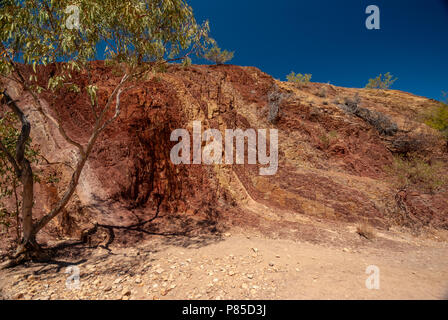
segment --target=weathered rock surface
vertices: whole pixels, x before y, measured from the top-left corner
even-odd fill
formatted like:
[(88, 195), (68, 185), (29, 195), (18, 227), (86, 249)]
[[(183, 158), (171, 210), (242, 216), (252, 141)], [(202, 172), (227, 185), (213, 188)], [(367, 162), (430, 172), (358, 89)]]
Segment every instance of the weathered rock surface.
[[(200, 231), (215, 232), (225, 224), (252, 227), (277, 236), (307, 236), (317, 232), (308, 222), (314, 219), (348, 222), (367, 221), (381, 228), (388, 228), (402, 209), (396, 202), (397, 190), (388, 182), (385, 168), (392, 160), (389, 137), (384, 136), (368, 122), (341, 109), (340, 105), (345, 97), (352, 97), (358, 92), (361, 107), (373, 114), (383, 114), (401, 129), (411, 127), (413, 131), (426, 130), (436, 137), (429, 156), (448, 162), (438, 135), (416, 119), (420, 111), (430, 107), (434, 101), (397, 91), (378, 92), (374, 90), (350, 89), (315, 83), (300, 88), (276, 80), (254, 67), (216, 66), (169, 67), (168, 71), (140, 84), (122, 96), (122, 115), (101, 137), (82, 175), (76, 194), (59, 220), (48, 227), (41, 240), (52, 240), (50, 236), (79, 236), (82, 230), (94, 223), (124, 226), (147, 220), (153, 216), (158, 199), (163, 198), (159, 220), (145, 226), (145, 232), (123, 229), (103, 230), (97, 234), (93, 244), (118, 241), (124, 244), (142, 239), (148, 234), (194, 234)], [(192, 132), (192, 122), (202, 121), (203, 129), (263, 129), (274, 128), (279, 130), (279, 169), (275, 176), (259, 176), (259, 165), (186, 165), (174, 166), (170, 160), (170, 150), (177, 143), (169, 141), (173, 129), (184, 128)], [(43, 183), (37, 187), (36, 215), (40, 215), (59, 199), (58, 193), (68, 181), (76, 154), (73, 148), (64, 141), (55, 128), (36, 113), (29, 113), (33, 126), (33, 141), (40, 145), (49, 162), (39, 169), (57, 174), (61, 182)], [(94, 120), (85, 90), (88, 75), (79, 75), (74, 81), (81, 87), (81, 93), (66, 91), (56, 100), (46, 95), (41, 96), (44, 106), (60, 117), (68, 134), (79, 143), (86, 143)], [(425, 225), (448, 228), (448, 192), (444, 188), (434, 195), (411, 191), (402, 197), (415, 219)], [(94, 62), (92, 75), (99, 90), (99, 105), (103, 104), (119, 78), (101, 62)], [(10, 91), (28, 113), (32, 100), (11, 83)], [(272, 122), (269, 106), (273, 90), (278, 90), (278, 114)], [(39, 71), (41, 79), (52, 73), (50, 66)], [(327, 88), (324, 97), (319, 93), (323, 87)]]

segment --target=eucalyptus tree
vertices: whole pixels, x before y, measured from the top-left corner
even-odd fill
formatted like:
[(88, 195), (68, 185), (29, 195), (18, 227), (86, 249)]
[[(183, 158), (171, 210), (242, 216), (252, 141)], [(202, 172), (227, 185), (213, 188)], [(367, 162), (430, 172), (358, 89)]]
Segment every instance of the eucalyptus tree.
[[(77, 159), (69, 185), (52, 209), (39, 215), (39, 219), (33, 218), (34, 191), (33, 186), (33, 170), (26, 147), (33, 129), (27, 115), (12, 97), (6, 85), (1, 86), (2, 101), (0, 114), (4, 115), (7, 107), (19, 120), (18, 134), (13, 147), (6, 145), (6, 137), (0, 136), (0, 154), (21, 184), (21, 240), (11, 263), (37, 257), (40, 251), (36, 238), (37, 233), (62, 211), (74, 193), (82, 171), (99, 136), (120, 115), (120, 96), (141, 80), (148, 79), (164, 64), (175, 61), (191, 61), (189, 57), (193, 55), (202, 55), (205, 49), (214, 42), (208, 35), (208, 22), (197, 24), (192, 9), (184, 0), (69, 0), (3, 0), (0, 9), (0, 76), (4, 85), (8, 81), (14, 81), (32, 97), (33, 107), (56, 127), (63, 138), (77, 150)], [(80, 90), (71, 80), (75, 73), (89, 72), (90, 62), (100, 55), (104, 54), (106, 62), (120, 74), (120, 79), (103, 104), (99, 106), (99, 88), (90, 82), (82, 94), (87, 94), (90, 99), (95, 120), (87, 144), (78, 141), (67, 132), (59, 118), (49, 113), (42, 105), (39, 95), (44, 92), (57, 96), (62, 88)], [(45, 81), (45, 85), (38, 81), (39, 68), (53, 63), (56, 72)], [(99, 47), (105, 47), (104, 52), (98, 52)], [(23, 70), (32, 70), (30, 75)]]

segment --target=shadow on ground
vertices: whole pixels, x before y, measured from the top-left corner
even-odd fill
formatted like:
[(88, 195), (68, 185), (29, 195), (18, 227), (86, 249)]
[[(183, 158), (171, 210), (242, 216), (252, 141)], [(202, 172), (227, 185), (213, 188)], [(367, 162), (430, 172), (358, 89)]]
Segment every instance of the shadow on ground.
[(128, 226), (98, 225), (86, 240), (66, 240), (43, 248), (48, 254), (49, 260), (28, 262), (9, 271), (18, 272), (26, 270), (37, 276), (44, 275), (50, 278), (56, 277), (58, 273), (63, 272), (70, 266), (83, 265), (82, 270), (86, 270), (86, 265), (94, 270), (97, 265), (101, 264), (101, 273), (126, 274), (132, 276), (135, 272), (134, 267), (143, 264), (154, 262), (153, 254), (170, 247), (193, 248), (200, 248), (223, 240), (224, 227), (218, 226), (216, 222), (210, 219), (197, 220), (191, 217), (170, 214), (165, 216)]

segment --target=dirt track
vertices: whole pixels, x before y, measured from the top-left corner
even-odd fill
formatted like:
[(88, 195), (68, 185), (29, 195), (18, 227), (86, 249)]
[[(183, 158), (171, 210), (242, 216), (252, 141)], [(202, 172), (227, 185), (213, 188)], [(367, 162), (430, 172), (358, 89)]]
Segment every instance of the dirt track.
[[(395, 248), (381, 248), (377, 240), (352, 248), (329, 246), (286, 240), (261, 238), (255, 235), (227, 233), (218, 238), (156, 238), (136, 248), (113, 248), (109, 251), (99, 248), (90, 252), (88, 259), (78, 257), (74, 259), (68, 258), (53, 264), (38, 264), (1, 272), (0, 288), (3, 298), (36, 299), (330, 299), (448, 299), (448, 248), (445, 243), (405, 237), (393, 239), (401, 243)], [(66, 266), (78, 263), (80, 274), (79, 290), (66, 289)], [(380, 271), (380, 290), (370, 290), (366, 288), (366, 267), (376, 265)]]

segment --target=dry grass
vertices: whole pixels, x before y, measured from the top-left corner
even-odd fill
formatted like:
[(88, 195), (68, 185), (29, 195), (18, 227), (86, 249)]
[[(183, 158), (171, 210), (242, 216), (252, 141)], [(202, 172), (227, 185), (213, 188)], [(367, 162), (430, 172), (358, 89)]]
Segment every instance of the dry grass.
[(327, 87), (324, 86), (319, 89), (319, 91), (315, 94), (319, 97), (323, 98), (327, 98), (328, 94), (328, 91)]
[(371, 226), (366, 223), (361, 223), (357, 228), (357, 232), (360, 236), (370, 240), (374, 239), (376, 235), (374, 230)]

